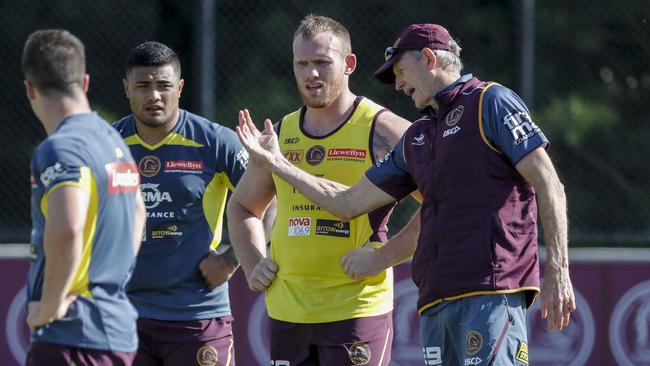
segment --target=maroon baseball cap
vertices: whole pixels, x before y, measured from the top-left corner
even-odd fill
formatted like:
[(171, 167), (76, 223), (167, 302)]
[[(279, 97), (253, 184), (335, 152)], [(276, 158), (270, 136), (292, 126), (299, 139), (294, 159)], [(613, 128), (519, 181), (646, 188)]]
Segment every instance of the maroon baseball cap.
[(397, 40), (392, 47), (388, 47), (385, 52), (385, 63), (373, 74), (379, 81), (386, 84), (395, 84), (395, 76), (392, 69), (393, 64), (400, 58), (396, 55), (408, 50), (420, 50), (424, 48), (436, 49), (454, 52), (452, 47), (453, 39), (447, 30), (442, 26), (435, 24), (412, 24), (402, 31)]

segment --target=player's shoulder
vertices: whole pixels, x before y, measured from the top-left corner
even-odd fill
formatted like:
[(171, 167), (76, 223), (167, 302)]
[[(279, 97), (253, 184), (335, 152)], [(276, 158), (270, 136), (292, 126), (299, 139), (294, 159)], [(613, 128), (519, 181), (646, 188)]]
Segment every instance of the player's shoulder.
[(230, 143), (234, 141), (238, 141), (236, 134), (231, 128), (222, 125), (216, 122), (211, 121), (206, 118), (188, 111), (181, 110), (181, 117), (182, 125), (178, 132), (186, 137), (203, 144), (212, 145), (216, 142), (219, 143)]
[(80, 158), (86, 155), (87, 147), (85, 141), (87, 141), (82, 134), (65, 131), (67, 132), (54, 134), (50, 136), (41, 142), (34, 153), (35, 161), (46, 165), (53, 161), (58, 161), (68, 163), (73, 162), (78, 162)]
[(423, 114), (422, 116), (410, 124), (412, 125), (409, 126), (409, 130), (417, 130), (421, 129), (430, 124), (433, 123), (433, 119), (430, 115), (426, 114)]
[(484, 86), (486, 89), (483, 94), (484, 101), (505, 101), (515, 99), (520, 100), (517, 94), (511, 89), (503, 85), (496, 83), (489, 83)]
[(127, 137), (131, 135), (135, 134), (134, 119), (133, 114), (128, 114), (130, 115), (125, 116), (118, 120), (113, 122), (112, 125), (120, 134), (123, 137)]

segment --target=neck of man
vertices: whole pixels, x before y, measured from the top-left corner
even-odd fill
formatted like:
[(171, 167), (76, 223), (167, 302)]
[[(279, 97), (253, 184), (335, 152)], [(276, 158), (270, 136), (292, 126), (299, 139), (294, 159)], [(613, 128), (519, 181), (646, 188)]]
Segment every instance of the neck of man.
[(178, 122), (179, 117), (180, 113), (178, 109), (176, 110), (172, 118), (171, 118), (166, 122), (162, 125), (158, 126), (150, 126), (140, 121), (137, 117), (135, 118), (137, 135), (146, 143), (149, 145), (155, 145), (159, 143), (169, 135), (174, 128)]
[(48, 135), (51, 135), (63, 121), (66, 118), (73, 115), (87, 113), (91, 113), (92, 111), (85, 93), (78, 93), (73, 96), (63, 95), (58, 94), (50, 97), (43, 97), (42, 102), (39, 107), (41, 112), (39, 117)]
[(436, 89), (433, 93), (433, 96), (429, 104), (437, 113), (439, 107), (436, 101), (436, 98), (439, 92), (440, 92), (455, 82), (461, 77), (459, 73), (455, 72), (454, 73), (440, 72), (438, 82), (435, 88)]
[(349, 89), (345, 89), (332, 103), (325, 107), (319, 108), (307, 107), (304, 117), (303, 123), (303, 127), (306, 131), (315, 136), (323, 136), (329, 134), (340, 126), (343, 122), (347, 120), (353, 111), (356, 97)]

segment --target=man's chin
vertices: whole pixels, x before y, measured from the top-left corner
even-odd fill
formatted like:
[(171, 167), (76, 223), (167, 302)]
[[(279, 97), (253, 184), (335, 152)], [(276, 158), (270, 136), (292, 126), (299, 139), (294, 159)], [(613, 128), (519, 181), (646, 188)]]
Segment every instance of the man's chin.
[(323, 108), (327, 107), (330, 103), (329, 101), (324, 98), (308, 98), (303, 95), (302, 97), (303, 103), (304, 104), (308, 107), (313, 108)]
[(167, 121), (165, 119), (161, 118), (152, 118), (148, 117), (150, 118), (138, 118), (141, 123), (149, 127), (160, 127), (165, 125)]

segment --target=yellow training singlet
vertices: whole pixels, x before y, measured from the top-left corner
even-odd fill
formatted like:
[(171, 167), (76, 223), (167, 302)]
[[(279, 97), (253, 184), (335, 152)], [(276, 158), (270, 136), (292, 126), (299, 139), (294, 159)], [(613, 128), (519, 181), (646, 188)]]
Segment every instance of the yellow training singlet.
[[(276, 219), (271, 238), (271, 258), (280, 266), (276, 277), (266, 293), (266, 305), (271, 318), (287, 322), (300, 323), (317, 323), (380, 315), (391, 311), (393, 306), (393, 278), (391, 269), (364, 280), (354, 280), (345, 273), (340, 262), (341, 257), (353, 249), (363, 246), (369, 239), (376, 240), (377, 231), (385, 230), (385, 222), (392, 206), (379, 209), (370, 215), (363, 215), (349, 222), (342, 222), (310, 201), (283, 180), (274, 175), (278, 203)], [(317, 137), (308, 135), (302, 128), (304, 108), (285, 116), (279, 125), (279, 144), (284, 156), (296, 166), (313, 175), (326, 178), (350, 186), (358, 182), (373, 163), (371, 145), (375, 117), (384, 108), (365, 98), (358, 96), (352, 116), (336, 130), (327, 136)]]

